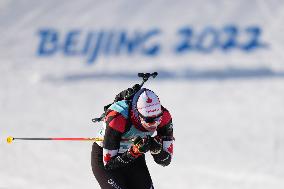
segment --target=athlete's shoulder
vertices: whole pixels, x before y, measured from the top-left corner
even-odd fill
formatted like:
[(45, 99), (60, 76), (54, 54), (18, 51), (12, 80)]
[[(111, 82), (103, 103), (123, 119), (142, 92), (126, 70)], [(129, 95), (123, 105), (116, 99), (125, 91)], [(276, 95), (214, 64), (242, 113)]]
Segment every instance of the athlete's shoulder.
[(166, 108), (162, 106), (162, 110), (163, 114), (162, 113), (162, 118), (161, 122), (159, 126), (160, 128), (165, 126), (171, 123), (172, 121), (172, 117), (170, 113)]
[(115, 111), (121, 114), (127, 119), (129, 115), (129, 105), (128, 101), (124, 100), (120, 101), (118, 101), (113, 103), (108, 109), (109, 111), (113, 110), (111, 111)]
[(124, 133), (127, 126), (129, 113), (129, 109), (127, 104), (126, 103), (126, 102), (119, 101), (111, 105), (108, 110), (105, 117), (105, 122), (107, 127), (110, 127), (115, 130), (121, 133)]

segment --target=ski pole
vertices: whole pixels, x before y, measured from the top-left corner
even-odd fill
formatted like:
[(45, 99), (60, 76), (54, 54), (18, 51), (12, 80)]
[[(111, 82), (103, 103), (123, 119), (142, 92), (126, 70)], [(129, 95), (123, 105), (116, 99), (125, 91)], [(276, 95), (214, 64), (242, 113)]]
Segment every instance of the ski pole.
[[(11, 143), (15, 140), (45, 140), (62, 141), (103, 141), (103, 138), (81, 138), (83, 137), (79, 138), (65, 138), (67, 137), (55, 138), (29, 138), (23, 137), (25, 138), (18, 138), (10, 136), (8, 137), (7, 138), (7, 143)], [(124, 138), (120, 140), (125, 141), (129, 141), (133, 139), (127, 139), (125, 138), (124, 140)]]
[(11, 143), (15, 140), (47, 140), (62, 141), (103, 141), (103, 138), (65, 138), (67, 137), (63, 138), (15, 138), (11, 136), (7, 137), (7, 143)]

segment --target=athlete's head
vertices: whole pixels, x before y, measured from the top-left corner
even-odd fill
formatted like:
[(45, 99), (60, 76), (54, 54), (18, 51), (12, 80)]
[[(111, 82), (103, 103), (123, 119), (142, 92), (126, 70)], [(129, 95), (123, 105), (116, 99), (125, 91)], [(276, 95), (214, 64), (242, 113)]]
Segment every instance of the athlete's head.
[(161, 122), (162, 116), (162, 111), (160, 101), (157, 95), (152, 91), (148, 89), (141, 89), (140, 93), (137, 100), (137, 108), (138, 114), (141, 124), (146, 130), (151, 131), (155, 131), (157, 127)]

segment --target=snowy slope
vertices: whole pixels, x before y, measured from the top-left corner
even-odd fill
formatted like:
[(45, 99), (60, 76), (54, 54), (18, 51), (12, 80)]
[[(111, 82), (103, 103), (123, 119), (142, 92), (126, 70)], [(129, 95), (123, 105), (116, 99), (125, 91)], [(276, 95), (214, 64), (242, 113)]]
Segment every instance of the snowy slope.
[[(19, 1), (0, 1), (0, 139), (0, 188), (19, 189), (33, 188), (37, 189), (58, 188), (74, 189), (81, 188), (100, 188), (92, 174), (90, 163), (91, 142), (52, 142), (16, 141), (9, 146), (5, 141), (7, 136), (22, 137), (94, 137), (101, 125), (91, 123), (91, 119), (101, 113), (104, 105), (110, 102), (119, 91), (139, 81), (135, 74), (139, 71), (160, 71), (159, 77), (146, 85), (157, 92), (164, 106), (169, 109), (173, 117), (176, 138), (173, 163), (164, 168), (155, 164), (149, 155), (148, 164), (156, 188), (229, 189), (239, 188), (244, 189), (279, 189), (284, 187), (284, 130), (282, 126), (284, 121), (284, 91), (283, 36), (284, 2), (274, 0), (266, 1), (257, 0), (248, 2), (244, 1), (178, 1), (123, 1), (111, 2), (86, 0), (78, 1), (47, 1), (27, 0)], [(84, 32), (101, 30), (124, 29), (130, 32), (136, 30), (142, 31), (154, 28), (162, 29), (163, 34), (159, 39), (162, 44), (163, 50), (159, 56), (150, 57), (139, 54), (115, 56), (100, 56), (95, 63), (88, 65), (84, 56), (66, 56), (62, 52), (50, 57), (42, 57), (37, 55), (39, 40), (37, 32), (44, 28), (55, 28), (61, 36), (74, 29), (79, 29)], [(181, 27), (189, 25), (198, 31), (207, 26), (220, 28), (228, 24), (234, 24), (241, 28), (252, 25), (258, 25), (263, 30), (262, 39), (269, 44), (269, 48), (259, 50), (249, 53), (236, 50), (231, 52), (196, 53), (179, 55), (171, 53), (171, 47), (175, 39), (173, 34)]]

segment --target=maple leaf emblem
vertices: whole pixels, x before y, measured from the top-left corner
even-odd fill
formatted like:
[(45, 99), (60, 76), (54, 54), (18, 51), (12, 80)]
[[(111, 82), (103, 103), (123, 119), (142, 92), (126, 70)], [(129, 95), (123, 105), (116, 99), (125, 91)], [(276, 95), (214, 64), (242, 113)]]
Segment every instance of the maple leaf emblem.
[(171, 142), (171, 144), (167, 149), (172, 155), (173, 153), (173, 144)]
[(108, 153), (104, 156), (104, 162), (106, 162), (110, 161), (111, 157), (111, 155), (112, 154)]
[(152, 103), (152, 99), (148, 97), (146, 102), (148, 103)]

